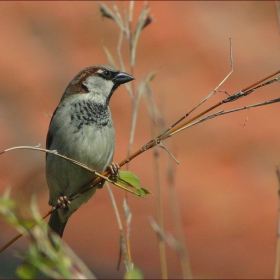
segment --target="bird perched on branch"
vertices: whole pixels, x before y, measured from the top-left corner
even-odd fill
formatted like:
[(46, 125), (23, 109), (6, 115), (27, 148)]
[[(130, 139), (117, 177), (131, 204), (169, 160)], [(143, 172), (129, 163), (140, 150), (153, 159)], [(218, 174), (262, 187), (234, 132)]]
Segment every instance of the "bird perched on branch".
[[(52, 117), (49, 128), (46, 144), (46, 148), (52, 150), (57, 150), (58, 153), (80, 162), (86, 165), (96, 171), (102, 174), (108, 167), (111, 174), (116, 175), (118, 171), (118, 165), (112, 164), (115, 146), (115, 135), (114, 126), (109, 107), (109, 102), (112, 95), (119, 85), (126, 83), (134, 79), (131, 75), (117, 70), (111, 66), (95, 65), (87, 68), (78, 73), (68, 86), (65, 91)], [(46, 154), (46, 172), (47, 182), (50, 192), (50, 199), (49, 204), (55, 206), (58, 202), (60, 205), (60, 209), (54, 211), (51, 215), (49, 222), (49, 226), (62, 237), (65, 226), (69, 218), (82, 204), (87, 202), (94, 194), (98, 185), (81, 194), (71, 202), (66, 198), (85, 185), (91, 182), (97, 175), (53, 154)]]

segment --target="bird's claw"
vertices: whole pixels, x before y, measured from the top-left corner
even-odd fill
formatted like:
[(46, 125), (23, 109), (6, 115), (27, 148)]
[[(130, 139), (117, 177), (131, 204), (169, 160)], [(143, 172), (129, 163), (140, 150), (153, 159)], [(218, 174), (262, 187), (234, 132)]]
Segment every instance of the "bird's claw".
[(66, 209), (68, 208), (68, 204), (70, 204), (71, 203), (67, 196), (60, 196), (58, 200), (57, 199), (57, 203), (56, 208), (61, 209)]
[(120, 167), (118, 163), (112, 162), (108, 167), (109, 172), (111, 173), (110, 178), (114, 180), (118, 178), (119, 178), (119, 171)]

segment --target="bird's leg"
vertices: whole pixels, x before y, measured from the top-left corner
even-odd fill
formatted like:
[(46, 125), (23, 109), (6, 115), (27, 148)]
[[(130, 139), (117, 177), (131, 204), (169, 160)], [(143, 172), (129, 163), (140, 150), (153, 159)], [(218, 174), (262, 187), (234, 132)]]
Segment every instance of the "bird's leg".
[[(119, 178), (119, 171), (120, 167), (117, 162), (113, 162), (108, 166), (107, 170), (108, 168), (108, 171), (112, 174), (109, 177), (110, 179), (115, 180), (118, 178)], [(96, 186), (98, 189), (102, 189), (105, 182), (105, 180), (101, 180)]]
[[(107, 168), (110, 173), (109, 179), (110, 177), (113, 180), (117, 180), (115, 179), (119, 178), (119, 171), (120, 167), (118, 163), (113, 162), (107, 167), (109, 168)], [(104, 182), (105, 184), (105, 179), (101, 180), (97, 185), (98, 190), (99, 189), (103, 188)]]
[(65, 196), (61, 195), (57, 201), (57, 208), (62, 209), (68, 210), (68, 204), (70, 204), (71, 203), (67, 196)]
[(110, 178), (114, 180), (118, 178), (119, 178), (119, 171), (120, 167), (118, 163), (112, 162), (108, 167), (109, 172), (111, 173)]

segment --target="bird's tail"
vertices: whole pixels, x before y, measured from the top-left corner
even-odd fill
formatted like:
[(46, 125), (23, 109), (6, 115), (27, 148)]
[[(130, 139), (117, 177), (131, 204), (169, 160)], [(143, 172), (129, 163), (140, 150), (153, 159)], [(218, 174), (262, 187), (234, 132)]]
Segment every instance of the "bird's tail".
[(65, 222), (61, 222), (58, 214), (58, 210), (55, 210), (51, 215), (50, 219), (48, 223), (51, 229), (57, 233), (61, 237), (62, 237), (64, 230), (68, 220)]

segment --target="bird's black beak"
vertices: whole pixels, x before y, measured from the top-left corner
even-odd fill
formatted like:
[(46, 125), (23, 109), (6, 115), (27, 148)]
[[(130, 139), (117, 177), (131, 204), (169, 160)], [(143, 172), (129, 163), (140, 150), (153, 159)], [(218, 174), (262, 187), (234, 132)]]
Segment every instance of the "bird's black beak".
[(114, 83), (118, 85), (126, 83), (132, 80), (134, 80), (134, 77), (124, 72), (119, 72), (115, 77), (113, 80)]

